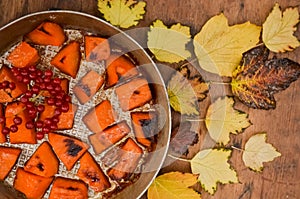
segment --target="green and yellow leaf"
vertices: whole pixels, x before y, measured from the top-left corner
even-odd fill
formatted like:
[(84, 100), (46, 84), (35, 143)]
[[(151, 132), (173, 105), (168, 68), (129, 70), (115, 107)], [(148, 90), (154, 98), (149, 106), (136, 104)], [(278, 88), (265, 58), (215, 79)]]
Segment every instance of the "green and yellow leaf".
[(266, 142), (266, 134), (264, 133), (260, 133), (262, 134), (257, 134), (253, 136), (246, 142), (245, 147), (243, 154), (243, 160), (246, 166), (250, 168), (255, 171), (262, 171), (263, 167), (263, 162), (267, 162), (271, 161), (275, 158), (280, 156), (282, 155), (278, 152), (276, 150), (271, 144), (267, 143)]
[(288, 8), (282, 13), (277, 2), (274, 6), (272, 11), (267, 18), (263, 25), (262, 37), (263, 41), (267, 48), (274, 52), (280, 52), (291, 51), (296, 47), (300, 46), (299, 40), (293, 35), (296, 30), (296, 25), (299, 21), (299, 13), (297, 8)]
[(254, 47), (259, 41), (261, 27), (255, 25), (248, 22), (232, 26), (228, 26), (228, 21), (226, 17), (222, 14), (215, 16), (208, 20), (199, 33), (195, 37), (193, 42), (196, 56), (201, 67), (205, 70), (212, 73), (218, 74), (222, 76), (227, 76), (231, 77), (233, 70), (237, 67), (241, 60), (243, 53), (248, 50)]
[(224, 144), (225, 145), (229, 142), (230, 138), (230, 133), (235, 134), (242, 132), (243, 130), (251, 125), (247, 114), (240, 111), (234, 109), (234, 102), (233, 98), (227, 96), (224, 98), (220, 98), (210, 105), (207, 111), (205, 122), (207, 128), (210, 136), (214, 140), (218, 143)]
[(105, 19), (105, 20), (109, 21), (112, 25), (118, 26), (122, 28), (128, 28), (132, 26), (134, 26), (138, 24), (139, 20), (143, 19), (143, 15), (145, 14), (145, 8), (146, 4), (144, 1), (128, 0), (98, 0), (98, 9), (103, 15)]
[(214, 194), (217, 188), (217, 183), (219, 182), (223, 184), (230, 183), (230, 182), (234, 183), (238, 183), (237, 173), (229, 166), (228, 160), (231, 154), (230, 150), (207, 149), (199, 152), (191, 161), (191, 168), (193, 174), (200, 174), (198, 178), (203, 188), (211, 194)]
[(171, 172), (170, 172), (157, 177), (153, 182), (149, 188), (147, 193), (148, 199), (201, 199), (200, 195), (191, 188), (188, 188), (197, 183), (197, 176), (189, 173)]
[(156, 59), (163, 62), (176, 63), (186, 59), (192, 55), (186, 48), (187, 43), (189, 42), (191, 37), (190, 32), (190, 28), (186, 26), (183, 26), (179, 23), (173, 25), (169, 28), (163, 24), (162, 20), (157, 20), (150, 26), (150, 30), (148, 33), (148, 38), (147, 45), (150, 50), (154, 55)]

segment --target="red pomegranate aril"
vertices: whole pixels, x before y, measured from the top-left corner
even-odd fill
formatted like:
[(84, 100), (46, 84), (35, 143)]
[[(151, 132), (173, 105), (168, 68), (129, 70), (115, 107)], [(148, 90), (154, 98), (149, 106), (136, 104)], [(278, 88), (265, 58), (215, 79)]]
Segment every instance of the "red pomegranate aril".
[(8, 87), (12, 90), (14, 90), (16, 88), (16, 84), (14, 82), (10, 82)]
[(10, 127), (10, 131), (14, 133), (18, 131), (18, 129), (17, 125), (11, 125)]
[(64, 112), (68, 112), (69, 110), (69, 104), (67, 103), (63, 103), (61, 106), (61, 111)]
[(59, 116), (53, 116), (52, 119), (52, 123), (57, 124), (59, 121)]
[(64, 93), (62, 92), (61, 92), (57, 93), (57, 95), (55, 97), (56, 99), (61, 100), (64, 98)]
[(45, 125), (42, 129), (42, 131), (44, 134), (48, 134), (50, 132), (50, 128), (49, 127), (45, 127)]
[(62, 91), (62, 89), (60, 85), (58, 85), (54, 87), (54, 91), (58, 92)]
[(44, 74), (46, 77), (52, 77), (53, 76), (53, 72), (52, 71), (48, 69), (48, 70), (45, 71)]
[(51, 81), (51, 77), (45, 77), (43, 81), (46, 83), (50, 83)]
[(25, 125), (27, 129), (33, 129), (34, 127), (35, 126), (33, 121), (28, 121), (28, 123), (27, 121)]
[(17, 81), (22, 82), (23, 82), (23, 76), (21, 75), (17, 75), (16, 77)]
[(29, 98), (31, 98), (33, 94), (34, 93), (30, 90), (28, 90), (25, 92), (25, 96)]
[(30, 83), (30, 78), (26, 76), (24, 76), (23, 79), (23, 83), (28, 84)]
[(43, 126), (43, 122), (39, 120), (37, 122), (36, 120), (35, 126), (38, 128), (42, 128)]
[(25, 104), (25, 103), (29, 101), (28, 97), (26, 97), (25, 95), (21, 97), (20, 100), (21, 102)]
[(38, 94), (40, 90), (40, 87), (38, 85), (34, 85), (31, 90), (33, 90), (31, 91), (35, 94)]
[(42, 81), (39, 85), (39, 86), (41, 90), (45, 90), (46, 88), (46, 84), (43, 82)]
[(40, 104), (36, 107), (38, 112), (40, 113), (44, 111), (45, 110), (45, 106), (41, 104)]
[(53, 98), (47, 98), (46, 101), (47, 104), (50, 105), (50, 106), (55, 104), (55, 99)]
[(3, 88), (8, 88), (9, 84), (9, 81), (5, 80), (7, 81), (4, 81), (1, 83)]
[(52, 124), (52, 120), (50, 118), (46, 118), (44, 121), (45, 126), (50, 126)]
[(35, 80), (35, 82), (41, 84), (39, 83), (43, 83), (43, 79), (41, 77), (37, 77)]
[(22, 118), (18, 116), (15, 116), (13, 120), (14, 124), (19, 125), (22, 123)]
[(26, 108), (34, 108), (35, 106), (35, 104), (33, 102), (29, 101), (25, 103)]
[(31, 72), (35, 72), (36, 71), (36, 67), (33, 65), (32, 65), (28, 67), (28, 70)]
[(5, 122), (5, 117), (4, 116), (0, 116), (0, 124)]
[(37, 111), (35, 107), (32, 107), (28, 108), (28, 111), (29, 117), (34, 118), (36, 117)]
[(64, 96), (64, 101), (69, 102), (71, 102), (71, 97), (67, 95)]
[(57, 77), (53, 79), (53, 83), (55, 84), (59, 84), (60, 86), (61, 82), (61, 79)]
[(5, 89), (2, 85), (0, 82), (0, 89)]
[(41, 70), (37, 69), (36, 72), (37, 76), (39, 77), (43, 75), (43, 72)]
[(61, 107), (63, 103), (61, 102), (63, 101), (56, 101), (55, 104), (55, 106), (60, 107)]
[(28, 71), (24, 68), (25, 69), (21, 70), (21, 75), (23, 76), (27, 76), (28, 75)]
[(31, 80), (35, 80), (37, 78), (37, 74), (33, 72), (29, 74), (29, 76)]
[(51, 130), (54, 131), (58, 129), (58, 128), (57, 124), (51, 124), (50, 127)]
[(54, 89), (54, 86), (52, 84), (48, 84), (46, 87), (47, 90), (50, 91)]
[(44, 138), (44, 134), (41, 132), (37, 132), (36, 135), (36, 137), (38, 140), (42, 140)]
[(55, 96), (56, 95), (56, 91), (54, 90), (50, 90), (52, 91), (49, 91), (52, 96)]
[(62, 112), (60, 108), (56, 108), (54, 111), (54, 115), (57, 116), (61, 115)]
[(14, 75), (17, 74), (19, 74), (19, 69), (15, 67), (12, 67), (11, 70)]
[(5, 126), (2, 130), (2, 134), (6, 135), (10, 133), (10, 128), (6, 127)]

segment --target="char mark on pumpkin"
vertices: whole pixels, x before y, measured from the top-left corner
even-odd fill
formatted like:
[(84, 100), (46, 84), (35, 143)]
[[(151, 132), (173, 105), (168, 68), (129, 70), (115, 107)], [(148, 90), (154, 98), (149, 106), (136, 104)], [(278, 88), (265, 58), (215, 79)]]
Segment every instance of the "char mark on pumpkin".
[(42, 163), (38, 163), (37, 166), (37, 167), (40, 171), (44, 171), (44, 165)]
[(85, 92), (88, 97), (92, 96), (91, 95), (91, 91), (89, 87), (85, 84), (84, 84), (80, 81), (77, 85)]
[(68, 147), (67, 151), (68, 155), (73, 156), (73, 157), (78, 155), (78, 154), (83, 148), (80, 146), (74, 143), (74, 140), (70, 139), (64, 139), (66, 140), (62, 140), (67, 144), (64, 146)]
[(43, 26), (38, 29), (38, 30), (45, 33), (45, 34), (50, 35), (52, 35), (47, 31), (45, 30)]
[(69, 187), (66, 189), (72, 191), (77, 191), (78, 189), (79, 188)]

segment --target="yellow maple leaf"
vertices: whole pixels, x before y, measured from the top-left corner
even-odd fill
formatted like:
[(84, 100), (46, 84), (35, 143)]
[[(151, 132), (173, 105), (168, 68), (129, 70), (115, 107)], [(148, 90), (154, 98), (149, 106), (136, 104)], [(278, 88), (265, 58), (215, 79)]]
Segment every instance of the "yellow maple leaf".
[(146, 3), (142, 1), (130, 0), (98, 0), (98, 9), (104, 16), (104, 18), (112, 24), (118, 26), (122, 28), (127, 28), (132, 26), (137, 25), (139, 20), (142, 19), (145, 12), (145, 9)]
[(227, 162), (231, 154), (230, 150), (207, 149), (201, 151), (197, 154), (194, 157), (191, 161), (191, 168), (193, 174), (200, 174), (198, 178), (203, 188), (211, 194), (215, 193), (217, 186), (217, 181), (223, 184), (232, 182), (233, 184), (238, 182), (237, 174), (230, 166)]
[(190, 41), (191, 34), (190, 36), (190, 28), (186, 26), (183, 26), (179, 23), (173, 25), (169, 28), (163, 24), (162, 20), (157, 20), (150, 26), (150, 30), (148, 33), (148, 38), (147, 45), (150, 50), (159, 61), (173, 63), (177, 63), (181, 61), (186, 59), (192, 55), (186, 48), (186, 44)]
[(245, 148), (243, 154), (243, 160), (246, 166), (250, 168), (255, 171), (262, 171), (263, 167), (263, 162), (267, 162), (271, 161), (275, 158), (280, 156), (282, 155), (278, 152), (276, 150), (271, 144), (266, 143), (266, 134), (264, 133), (260, 133), (262, 134), (257, 134), (253, 136), (249, 139), (245, 145)]
[(246, 113), (233, 109), (234, 103), (233, 98), (227, 96), (224, 98), (220, 98), (210, 105), (207, 111), (205, 122), (207, 128), (211, 138), (217, 142), (225, 145), (229, 142), (230, 138), (230, 133), (236, 134), (242, 132), (242, 130), (250, 126), (251, 124)]
[(262, 39), (267, 48), (274, 52), (280, 52), (291, 51), (296, 47), (300, 46), (300, 42), (298, 40), (293, 34), (296, 30), (296, 25), (299, 21), (299, 13), (297, 8), (287, 8), (282, 15), (282, 13), (277, 2), (274, 6), (272, 11), (267, 18), (263, 25)]
[(149, 188), (147, 193), (148, 199), (199, 199), (200, 195), (192, 189), (190, 188), (189, 187), (197, 183), (197, 176), (189, 173), (171, 172), (170, 172), (157, 177), (153, 182)]
[(233, 70), (237, 67), (241, 60), (243, 53), (252, 48), (259, 42), (261, 27), (255, 25), (248, 22), (242, 24), (238, 24), (233, 26), (228, 26), (228, 21), (226, 17), (222, 14), (215, 16), (208, 20), (199, 33), (195, 37), (193, 42), (196, 56), (201, 67), (207, 71), (224, 76), (232, 76)]

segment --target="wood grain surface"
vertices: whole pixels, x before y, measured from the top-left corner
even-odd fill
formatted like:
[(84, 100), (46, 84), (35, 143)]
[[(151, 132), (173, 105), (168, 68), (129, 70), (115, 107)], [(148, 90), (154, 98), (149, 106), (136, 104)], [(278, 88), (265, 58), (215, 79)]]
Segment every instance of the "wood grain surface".
[[(255, 133), (262, 132), (267, 132), (268, 137), (267, 141), (272, 144), (281, 152), (282, 156), (269, 163), (264, 164), (265, 167), (262, 173), (256, 173), (245, 167), (242, 161), (242, 153), (234, 150), (230, 163), (238, 172), (240, 184), (218, 185), (218, 191), (212, 196), (203, 191), (202, 198), (207, 199), (300, 199), (300, 101), (300, 80), (292, 83), (289, 88), (282, 92), (275, 95), (277, 102), (277, 109), (268, 111), (250, 109), (239, 103), (235, 104), (238, 108), (248, 113), (251, 121), (253, 125), (243, 133), (235, 137), (235, 142), (241, 142), (243, 147), (246, 140)], [(278, 2), (283, 10), (291, 6), (300, 8), (300, 0), (215, 0), (211, 1), (207, 0), (165, 0), (157, 1), (145, 0), (147, 4), (145, 17), (137, 27), (148, 27), (154, 20), (159, 19), (163, 20), (168, 26), (178, 22), (191, 27), (191, 34), (194, 35), (199, 32), (204, 23), (211, 17), (222, 12), (227, 16), (230, 24), (234, 24), (249, 21), (258, 25), (262, 24), (275, 3)], [(97, 0), (0, 0), (0, 27), (13, 20), (30, 13), (52, 9), (63, 9), (80, 11), (100, 17), (102, 16), (97, 10)], [(190, 147), (190, 153), (184, 158), (192, 158), (200, 148), (205, 148), (203, 142), (206, 138), (206, 128), (202, 125), (199, 131), (200, 141), (196, 146)], [(177, 170), (189, 173), (190, 169), (188, 164), (177, 161), (161, 170), (165, 172)], [(300, 63), (300, 47), (291, 53), (286, 53), (282, 55)], [(145, 44), (146, 38), (146, 32), (132, 36), (142, 44)], [(300, 31), (298, 30), (295, 35), (300, 39)], [(203, 114), (205, 114), (205, 108), (203, 108)]]

